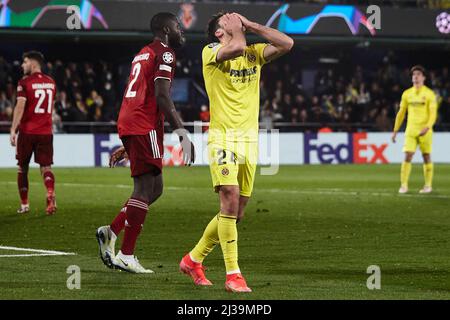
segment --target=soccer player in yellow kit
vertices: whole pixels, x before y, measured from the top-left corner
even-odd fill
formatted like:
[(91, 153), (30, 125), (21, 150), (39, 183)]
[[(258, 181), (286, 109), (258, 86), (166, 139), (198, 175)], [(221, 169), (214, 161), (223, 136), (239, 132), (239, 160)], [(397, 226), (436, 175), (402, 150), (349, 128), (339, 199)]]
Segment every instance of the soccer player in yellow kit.
[[(196, 285), (212, 285), (205, 276), (202, 262), (219, 242), (222, 249), (227, 273), (225, 287), (227, 291), (238, 292), (252, 292), (242, 275), (238, 265), (237, 224), (243, 217), (245, 207), (251, 196), (256, 168), (259, 122), (259, 91), (261, 67), (268, 62), (273, 60), (290, 51), (294, 41), (288, 36), (274, 29), (252, 22), (238, 14), (219, 13), (212, 18), (208, 25), (208, 35), (213, 42), (205, 47), (202, 52), (203, 74), (210, 103), (211, 116), (208, 143), (210, 168), (214, 190), (219, 193), (220, 211), (208, 224), (199, 243), (180, 261), (180, 270), (191, 277)], [(247, 45), (244, 31), (252, 32), (270, 42)]]
[(431, 159), (433, 127), (437, 116), (437, 100), (435, 94), (431, 89), (424, 85), (425, 79), (425, 69), (418, 65), (411, 68), (412, 79), (413, 87), (405, 90), (402, 96), (399, 110), (396, 117), (394, 128), (391, 141), (396, 142), (396, 135), (402, 124), (407, 112), (408, 116), (403, 150), (405, 154), (405, 159), (401, 167), (401, 186), (398, 193), (404, 194), (408, 192), (408, 182), (412, 166), (411, 162), (418, 145), (422, 153), (424, 162), (423, 166), (423, 170), (425, 182), (424, 187), (418, 192), (423, 193), (432, 193), (433, 166)]

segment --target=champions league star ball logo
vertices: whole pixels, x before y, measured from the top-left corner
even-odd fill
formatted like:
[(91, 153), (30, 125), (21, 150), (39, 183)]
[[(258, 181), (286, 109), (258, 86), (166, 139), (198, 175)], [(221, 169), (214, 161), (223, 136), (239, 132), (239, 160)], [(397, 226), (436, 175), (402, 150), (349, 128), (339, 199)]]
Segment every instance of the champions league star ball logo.
[(162, 57), (164, 62), (168, 64), (172, 63), (173, 61), (173, 57), (172, 53), (168, 52), (165, 52)]
[(449, 14), (445, 12), (441, 12), (436, 18), (436, 27), (439, 31), (441, 33), (446, 34), (450, 34), (450, 14)]

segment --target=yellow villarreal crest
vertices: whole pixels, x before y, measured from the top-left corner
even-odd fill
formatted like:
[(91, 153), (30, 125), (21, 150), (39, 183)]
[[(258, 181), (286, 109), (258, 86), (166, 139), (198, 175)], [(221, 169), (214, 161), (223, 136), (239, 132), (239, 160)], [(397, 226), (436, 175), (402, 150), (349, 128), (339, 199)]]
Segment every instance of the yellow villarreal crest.
[(250, 63), (254, 63), (256, 60), (256, 56), (254, 54), (250, 53), (251, 54), (246, 54), (247, 59)]

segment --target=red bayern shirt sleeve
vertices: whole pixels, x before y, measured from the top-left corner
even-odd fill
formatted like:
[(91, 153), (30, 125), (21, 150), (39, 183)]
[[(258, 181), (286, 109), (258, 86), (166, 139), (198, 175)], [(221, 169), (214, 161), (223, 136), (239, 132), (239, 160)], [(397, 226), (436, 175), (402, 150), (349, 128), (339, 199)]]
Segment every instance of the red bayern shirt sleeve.
[(17, 90), (17, 98), (27, 98), (26, 91), (26, 87), (24, 82), (22, 78), (21, 80), (18, 81)]
[(168, 49), (164, 50), (163, 50), (157, 53), (156, 59), (155, 72), (155, 80), (159, 78), (163, 78), (172, 81), (175, 71), (176, 63), (175, 59), (175, 55), (173, 51)]

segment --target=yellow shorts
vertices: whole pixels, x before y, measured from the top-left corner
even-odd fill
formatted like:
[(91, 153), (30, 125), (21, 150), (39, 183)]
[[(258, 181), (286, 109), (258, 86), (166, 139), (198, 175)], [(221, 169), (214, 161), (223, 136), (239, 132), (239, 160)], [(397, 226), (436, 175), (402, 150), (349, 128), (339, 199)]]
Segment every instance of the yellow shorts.
[(243, 196), (250, 197), (252, 192), (255, 177), (257, 162), (257, 144), (249, 144), (245, 143), (241, 153), (235, 148), (228, 147), (228, 149), (218, 144), (208, 144), (209, 161), (212, 180), (215, 191), (218, 192), (218, 187), (224, 185), (238, 185), (240, 189), (240, 195)]
[(431, 154), (432, 150), (432, 133), (434, 133), (430, 130), (423, 136), (417, 136), (407, 135), (405, 134), (404, 146), (403, 147), (403, 152), (410, 152), (414, 153), (416, 150), (418, 145), (423, 154)]

